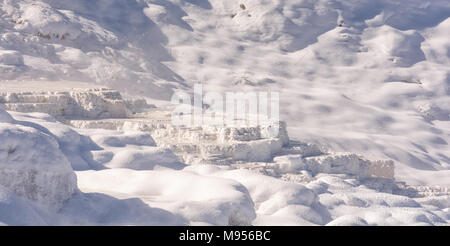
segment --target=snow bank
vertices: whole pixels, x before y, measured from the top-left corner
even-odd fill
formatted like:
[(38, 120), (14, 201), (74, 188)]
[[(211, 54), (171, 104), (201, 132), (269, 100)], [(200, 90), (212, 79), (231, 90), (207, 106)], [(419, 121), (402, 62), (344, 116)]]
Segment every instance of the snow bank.
[(88, 193), (76, 192), (73, 196), (65, 205), (63, 209), (57, 214), (53, 214), (55, 222), (50, 225), (75, 226), (165, 226), (169, 225), (176, 226), (185, 226), (189, 224), (189, 221), (179, 215), (174, 214), (164, 209), (147, 206), (140, 198), (132, 198), (120, 199), (100, 193)]
[(31, 200), (37, 201), (57, 209), (61, 207), (64, 201), (70, 198), (76, 188), (76, 177), (69, 163), (64, 155), (60, 150), (57, 141), (48, 135), (33, 128), (5, 123), (0, 123), (0, 137), (2, 140), (0, 143), (0, 184), (18, 194)]
[(137, 131), (119, 131), (94, 129), (92, 130), (82, 130), (83, 134), (87, 135), (96, 144), (102, 148), (93, 149), (91, 153), (95, 161), (107, 168), (128, 168), (136, 170), (151, 170), (159, 168), (180, 169), (184, 167), (185, 165), (181, 163), (178, 157), (169, 149), (162, 147), (157, 147), (152, 137), (149, 133)]
[(216, 167), (205, 165), (196, 165), (185, 168), (185, 170), (193, 171), (201, 175), (205, 175), (230, 179), (241, 183), (248, 191), (255, 205), (257, 217), (253, 224), (254, 225), (293, 224), (291, 225), (310, 224), (321, 225), (330, 220), (329, 216), (324, 208), (320, 204), (317, 195), (311, 190), (300, 184), (282, 181), (278, 179), (246, 170), (222, 170)]
[(40, 131), (44, 132), (54, 138), (57, 142), (60, 150), (65, 156), (70, 163), (73, 170), (84, 170), (101, 168), (101, 165), (97, 164), (93, 159), (90, 152), (101, 148), (91, 140), (89, 136), (82, 135), (70, 127), (61, 123), (56, 121), (53, 117), (47, 114), (39, 113), (27, 113), (11, 112), (14, 118), (22, 124), (30, 126), (40, 130)]
[(108, 162), (103, 165), (110, 168), (128, 168), (136, 170), (151, 170), (163, 167), (171, 169), (181, 169), (186, 166), (180, 162), (178, 158), (170, 149), (158, 147), (148, 147), (142, 150), (122, 150), (115, 153), (113, 158)]
[[(224, 172), (221, 176), (239, 181), (241, 183), (248, 189), (255, 203), (259, 205), (259, 210), (258, 211), (264, 214), (270, 214), (289, 204), (298, 204), (308, 206), (312, 206), (313, 204), (318, 202), (317, 197), (312, 191), (299, 184), (289, 183), (270, 177), (269, 177), (244, 170), (233, 170), (235, 171)], [(263, 186), (264, 183), (271, 183), (267, 187)]]
[(125, 131), (127, 132), (117, 131), (94, 130), (90, 135), (91, 139), (98, 144), (102, 146), (115, 147), (126, 147), (127, 145), (146, 146), (156, 146), (155, 142), (150, 134), (144, 132), (134, 131)]
[(80, 189), (85, 192), (101, 192), (112, 196), (121, 198), (132, 197), (139, 197), (150, 206), (163, 208), (180, 215), (188, 219), (192, 225), (198, 224), (219, 225), (249, 225), (255, 217), (252, 200), (243, 186), (237, 182), (226, 179), (207, 177), (184, 171), (135, 171), (127, 169), (111, 169), (99, 171), (86, 171), (77, 173), (79, 185)]
[(16, 119), (26, 122), (30, 125), (37, 127), (52, 135), (59, 145), (60, 149), (67, 158), (74, 170), (84, 170), (110, 168), (128, 168), (138, 170), (152, 170), (156, 168), (180, 169), (185, 166), (171, 150), (163, 147), (156, 147), (155, 143), (150, 134), (144, 132), (134, 131), (119, 131), (95, 129), (96, 130), (78, 130), (79, 132), (66, 125), (57, 122), (51, 117), (45, 114), (34, 113), (32, 114), (15, 112), (13, 114)]
[(17, 66), (24, 65), (24, 61), (22, 56), (19, 52), (11, 50), (0, 50), (0, 64), (15, 66)]
[(368, 225), (367, 221), (366, 221), (360, 217), (352, 215), (344, 215), (342, 216), (341, 216), (331, 222), (326, 225), (329, 226), (368, 226)]
[(71, 198), (65, 202), (63, 207), (58, 212), (49, 210), (37, 203), (19, 196), (0, 185), (0, 225), (21, 226), (69, 226), (118, 225), (128, 226), (133, 225), (152, 226), (177, 225), (181, 226), (189, 224), (186, 220), (179, 215), (175, 215), (163, 209), (149, 207), (139, 199), (134, 198), (130, 199), (117, 199), (103, 194), (75, 192)]

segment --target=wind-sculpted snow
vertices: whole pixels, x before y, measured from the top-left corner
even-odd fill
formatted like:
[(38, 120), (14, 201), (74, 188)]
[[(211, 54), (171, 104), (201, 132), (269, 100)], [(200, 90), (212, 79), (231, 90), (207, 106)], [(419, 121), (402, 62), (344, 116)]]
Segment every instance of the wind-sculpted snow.
[[(204, 0), (200, 1), (160, 0), (0, 0), (0, 205), (0, 225), (229, 225), (441, 225), (449, 223), (450, 127), (450, 41), (448, 37), (450, 18), (450, 3), (446, 0), (421, 1), (367, 0)], [(152, 107), (143, 100), (126, 100), (119, 95), (144, 97), (147, 101), (165, 106), (175, 91), (190, 92), (196, 82), (201, 82), (206, 91), (220, 92), (275, 91), (280, 93), (280, 117), (287, 125), (285, 138), (258, 140), (258, 129), (232, 129), (228, 132), (215, 129), (176, 129), (164, 118), (160, 123), (158, 108), (147, 115), (141, 113)], [(75, 173), (79, 180), (77, 191)], [(200, 141), (210, 137), (216, 140)]]

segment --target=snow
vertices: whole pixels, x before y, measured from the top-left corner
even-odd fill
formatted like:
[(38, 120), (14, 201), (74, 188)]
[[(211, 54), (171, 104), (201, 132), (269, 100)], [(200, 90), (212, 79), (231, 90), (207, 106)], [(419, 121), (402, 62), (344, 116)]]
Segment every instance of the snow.
[(422, 48), (427, 57), (427, 59), (437, 63), (444, 64), (448, 64), (449, 60), (449, 47), (446, 30), (448, 30), (450, 23), (450, 19), (446, 19), (437, 25), (429, 28), (425, 31), (424, 36), (426, 37), (425, 41), (422, 46)]
[[(84, 119), (94, 118), (115, 117), (119, 118), (126, 117), (129, 113), (126, 107), (126, 101), (121, 98), (120, 94), (116, 91), (103, 88), (97, 89), (88, 89), (85, 91), (82, 89), (62, 92), (58, 91), (47, 91), (43, 92), (29, 91), (9, 92), (13, 87), (6, 86), (6, 88), (0, 89), (0, 100), (5, 102), (5, 109), (14, 111), (25, 112), (44, 112), (59, 118), (86, 118)], [(22, 86), (26, 87), (28, 83), (22, 83)]]
[(58, 143), (44, 132), (34, 128), (6, 123), (0, 123), (0, 137), (2, 140), (0, 144), (0, 184), (19, 195), (27, 198), (47, 205), (58, 210), (66, 200), (70, 198), (76, 188), (76, 177), (68, 161), (59, 148)]
[(124, 150), (119, 152), (115, 154), (111, 161), (104, 165), (111, 168), (128, 168), (138, 170), (151, 170), (155, 168), (155, 166), (169, 167), (173, 169), (184, 167), (178, 159), (170, 150), (166, 148), (161, 148), (156, 147), (152, 148), (147, 148), (144, 150)]
[(3, 123), (11, 123), (15, 120), (11, 117), (11, 115), (7, 113), (4, 109), (0, 107), (0, 122)]
[(103, 171), (88, 171), (77, 173), (79, 180), (79, 186), (81, 190), (87, 192), (92, 191), (104, 193), (118, 198), (131, 197), (139, 197), (146, 203), (153, 207), (159, 207), (181, 215), (189, 220), (192, 224), (225, 225), (241, 225), (250, 224), (255, 217), (255, 213), (253, 207), (253, 203), (246, 191), (245, 187), (238, 183), (231, 180), (202, 176), (186, 171), (137, 171), (122, 169), (111, 169)]
[(0, 223), (3, 225), (46, 225), (47, 223), (43, 217), (49, 214), (46, 211), (35, 204), (24, 198), (19, 196), (0, 185)]
[[(450, 42), (448, 33), (450, 22), (450, 2), (443, 0), (424, 1), (362, 0), (275, 0), (271, 1), (249, 0), (160, 1), (150, 0), (114, 1), (2, 0), (0, 4), (0, 146), (0, 225), (226, 225), (230, 224), (275, 225), (444, 225), (449, 223), (450, 127)], [(171, 110), (170, 99), (174, 91), (192, 92), (193, 84), (201, 82), (204, 90), (218, 92), (279, 91), (283, 137), (272, 138), (262, 129), (178, 128), (171, 126), (166, 114)]]
[[(358, 186), (358, 184), (351, 180), (341, 180), (334, 177), (321, 177), (316, 182), (324, 182), (328, 184), (327, 192), (323, 193), (319, 195), (321, 203), (325, 206), (329, 208), (329, 211), (335, 219), (326, 225), (353, 225), (358, 224), (379, 225), (418, 225), (445, 224), (448, 217), (444, 216), (437, 216), (434, 210), (435, 206), (429, 207), (425, 205), (420, 205), (417, 201), (407, 197), (394, 195), (382, 192), (378, 193), (363, 186)], [(342, 194), (337, 190), (347, 190), (349, 193)]]
[[(274, 178), (252, 173), (249, 171), (237, 170), (223, 173), (219, 173), (220, 176), (230, 178), (238, 181), (245, 185), (249, 192), (255, 204), (256, 211), (258, 215), (257, 221), (260, 225), (269, 224), (271, 219), (275, 219), (281, 216), (288, 217), (294, 215), (298, 219), (306, 221), (313, 224), (321, 224), (328, 219), (326, 213), (322, 213), (317, 195), (311, 190), (299, 184), (290, 183), (281, 181)], [(293, 211), (287, 214), (282, 211), (292, 207)]]
[(19, 52), (10, 50), (0, 50), (0, 64), (15, 66), (19, 66), (24, 64), (23, 58), (21, 54)]
[(119, 147), (126, 147), (127, 145), (148, 146), (157, 146), (151, 135), (143, 132), (137, 131), (128, 131), (124, 132), (108, 131), (107, 130), (101, 131), (96, 130), (91, 136), (91, 139), (98, 144), (102, 146)]
[[(399, 225), (439, 225), (448, 223), (448, 191), (440, 187), (401, 187), (389, 180), (369, 180), (344, 173), (332, 174), (322, 171), (313, 176), (306, 171), (298, 172), (304, 166), (296, 164), (299, 160), (313, 158), (315, 152), (318, 157), (330, 158), (319, 147), (311, 144), (300, 144), (284, 151), (291, 152), (303, 147), (304, 158), (301, 154), (280, 155), (273, 162), (282, 178), (269, 172), (261, 173), (244, 169), (249, 163), (242, 163), (243, 169), (236, 169), (230, 165), (214, 165), (208, 164), (184, 165), (169, 149), (156, 146), (152, 137), (146, 132), (91, 129), (75, 129), (58, 122), (54, 118), (42, 113), (11, 113), (15, 120), (11, 123), (2, 123), (2, 139), (8, 136), (7, 144), (21, 143), (26, 149), (19, 147), (14, 151), (15, 160), (4, 156), (8, 162), (3, 161), (2, 172), (13, 160), (17, 175), (11, 180), (11, 172), (1, 179), (3, 189), (0, 197), (0, 221), (9, 225), (230, 225)], [(29, 179), (23, 172), (38, 166), (34, 179)], [(8, 216), (16, 209), (24, 209), (22, 218)], [(337, 154), (335, 158), (341, 158), (348, 155), (356, 158), (354, 154)], [(34, 147), (38, 141), (43, 149)], [(293, 162), (293, 166), (282, 163), (287, 161)], [(69, 183), (71, 189), (69, 193), (66, 189)], [(33, 158), (33, 162), (26, 158)]]

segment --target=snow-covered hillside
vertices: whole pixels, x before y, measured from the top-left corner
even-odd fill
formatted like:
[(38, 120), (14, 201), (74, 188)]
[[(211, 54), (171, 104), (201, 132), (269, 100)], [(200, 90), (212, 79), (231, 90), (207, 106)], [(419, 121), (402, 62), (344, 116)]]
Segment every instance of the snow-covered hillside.
[(203, 165), (184, 166), (167, 148), (157, 147), (148, 133), (127, 131), (73, 129), (42, 113), (15, 113), (9, 114), (1, 110), (0, 136), (2, 140), (0, 147), (0, 222), (9, 225), (252, 225), (440, 225), (450, 223), (448, 190), (418, 189), (398, 186), (387, 179), (361, 180), (343, 173), (334, 175), (320, 172), (313, 177), (306, 170), (295, 174), (295, 164), (289, 164), (283, 158), (276, 160), (277, 170), (291, 175), (280, 180), (272, 175), (229, 166)]
[[(0, 93), (13, 90), (22, 92), (37, 91), (40, 87), (66, 88), (81, 81), (91, 88), (103, 86), (118, 90), (127, 98), (142, 98), (160, 107), (165, 107), (175, 91), (192, 92), (194, 83), (202, 83), (205, 91), (276, 91), (280, 93), (280, 112), (291, 140), (321, 146), (331, 151), (324, 157), (289, 157), (295, 146), (287, 150), (278, 149), (282, 156), (263, 164), (246, 162), (228, 166), (187, 165), (180, 154), (157, 141), (141, 129), (78, 129), (67, 126), (44, 114), (8, 112), (0, 109), (0, 223), (11, 224), (277, 224), (444, 224), (450, 221), (450, 146), (450, 1), (443, 0), (165, 0), (0, 0)], [(46, 112), (60, 120), (70, 114), (86, 127), (86, 118), (127, 117), (127, 101), (116, 97), (105, 100), (99, 95), (107, 92), (94, 92), (84, 100), (84, 107), (75, 107), (67, 93), (56, 97), (53, 92), (42, 92), (32, 100), (55, 96), (56, 101), (22, 104), (5, 92), (0, 99), (0, 103), (10, 103), (8, 110)], [(315, 173), (295, 173), (304, 161), (308, 163), (350, 162), (359, 163), (362, 159), (353, 154), (333, 155), (338, 151), (360, 154), (371, 160), (391, 159), (395, 166), (395, 182), (404, 182), (404, 187), (391, 181), (368, 183), (341, 173), (330, 175), (326, 167)], [(9, 217), (17, 210), (28, 211), (21, 217)], [(33, 176), (33, 183), (21, 178)]]

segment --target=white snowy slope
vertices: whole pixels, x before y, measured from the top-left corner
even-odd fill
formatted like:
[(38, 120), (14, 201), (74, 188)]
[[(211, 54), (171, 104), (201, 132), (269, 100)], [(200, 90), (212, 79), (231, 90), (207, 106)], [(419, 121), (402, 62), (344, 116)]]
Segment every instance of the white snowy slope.
[[(129, 132), (106, 130), (78, 130), (57, 122), (48, 114), (7, 112), (0, 110), (1, 115), (0, 176), (0, 222), (7, 225), (444, 225), (450, 222), (450, 197), (447, 191), (413, 189), (393, 192), (388, 190), (392, 181), (375, 179), (372, 184), (348, 175), (320, 173), (304, 181), (284, 180), (249, 170), (235, 169), (230, 166), (219, 166), (207, 164), (187, 166), (179, 162), (169, 149), (157, 147), (148, 133), (133, 131)], [(283, 170), (287, 172), (294, 167), (287, 168), (285, 163)]]
[(398, 179), (419, 184), (433, 183), (449, 185), (449, 179), (441, 178), (450, 174), (449, 121), (450, 106), (449, 91), (449, 49), (450, 2), (443, 0), (410, 0), (406, 1), (380, 0), (261, 1), (253, 0), (178, 0), (166, 1), (158, 0), (116, 1), (2, 0), (0, 4), (0, 61), (1, 79), (22, 81), (28, 79), (75, 80), (88, 81), (109, 86), (132, 95), (168, 100), (174, 90), (189, 90), (194, 83), (202, 82), (206, 90), (222, 91), (237, 90), (275, 90), (281, 93), (282, 116), (289, 124), (291, 137), (324, 144), (335, 150), (357, 152), (377, 158), (390, 158), (396, 162)]
[[(341, 151), (361, 154), (372, 160), (389, 159), (395, 162), (395, 179), (366, 181), (340, 173), (312, 173), (298, 168), (309, 163), (321, 164), (350, 156), (359, 164), (360, 158), (352, 154), (328, 154), (324, 157), (299, 157), (294, 155), (278, 157), (271, 163), (239, 163), (238, 168), (265, 170), (261, 173), (237, 169), (233, 166), (186, 165), (177, 153), (157, 144), (149, 133), (134, 130), (77, 129), (61, 123), (48, 114), (7, 112), (0, 108), (0, 224), (15, 225), (186, 225), (238, 225), (441, 225), (450, 223), (450, 26), (450, 2), (444, 0), (154, 0), (0, 0), (0, 90), (10, 102), (16, 100), (9, 91), (41, 91), (43, 87), (54, 87), (46, 95), (54, 95), (60, 88), (77, 87), (89, 88), (110, 87), (129, 97), (144, 97), (149, 102), (165, 107), (174, 91), (192, 92), (193, 83), (202, 83), (205, 91), (276, 91), (280, 93), (281, 119), (287, 122), (289, 135), (292, 140), (319, 144), (334, 152)], [(85, 104), (83, 109), (76, 108), (63, 93), (59, 99), (75, 107), (69, 112), (55, 107), (61, 101), (10, 105), (19, 111), (42, 106), (46, 113), (85, 118), (126, 116), (125, 101), (115, 105), (116, 93), (105, 102), (98, 92), (86, 97), (72, 94)], [(280, 173), (268, 174), (270, 164)]]

